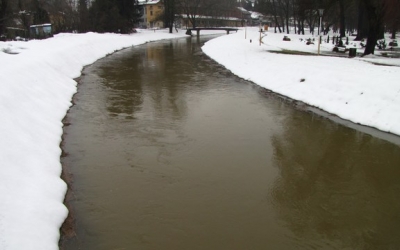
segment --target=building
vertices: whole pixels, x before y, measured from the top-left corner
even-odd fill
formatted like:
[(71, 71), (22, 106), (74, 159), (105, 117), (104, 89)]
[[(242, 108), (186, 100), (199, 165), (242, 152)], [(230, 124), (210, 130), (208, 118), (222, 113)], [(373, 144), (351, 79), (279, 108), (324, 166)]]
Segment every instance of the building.
[[(240, 27), (244, 26), (244, 20), (234, 17), (218, 17), (208, 16), (198, 15), (194, 17), (196, 20), (196, 27)], [(193, 26), (191, 20), (186, 16), (188, 15), (180, 15), (178, 20), (177, 21), (179, 25), (177, 26), (184, 28), (190, 28)]]
[(237, 7), (234, 11), (233, 16), (234, 16), (241, 19), (245, 21), (245, 25), (250, 26), (252, 25), (252, 19), (251, 15), (252, 15), (250, 11), (248, 11), (242, 7)]
[(139, 21), (139, 27), (142, 28), (163, 28), (164, 26), (163, 17), (164, 9), (164, 5), (163, 0), (139, 0), (140, 13), (142, 14), (142, 15)]
[[(208, 10), (201, 14), (189, 17), (183, 13), (176, 14), (175, 26), (181, 28), (188, 28), (193, 26), (191, 20), (195, 19), (197, 27), (241, 27), (254, 25), (260, 23), (260, 13), (254, 19), (254, 13), (241, 7), (235, 7), (231, 9), (226, 9), (217, 14), (212, 10)], [(139, 28), (163, 28), (164, 26), (163, 18), (164, 10), (164, 0), (138, 0), (139, 10), (141, 17), (139, 20)], [(215, 16), (211, 16), (210, 13), (216, 14)]]
[(52, 32), (52, 25), (50, 24), (41, 24), (37, 25), (31, 25), (30, 28), (30, 37), (33, 39), (43, 39), (54, 36), (53, 35)]

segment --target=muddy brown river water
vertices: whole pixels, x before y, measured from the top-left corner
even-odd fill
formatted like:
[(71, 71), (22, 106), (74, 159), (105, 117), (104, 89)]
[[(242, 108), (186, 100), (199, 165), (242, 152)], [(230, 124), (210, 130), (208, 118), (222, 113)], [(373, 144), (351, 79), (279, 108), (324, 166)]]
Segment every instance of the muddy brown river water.
[(294, 107), (294, 103), (238, 78), (202, 54), (200, 47), (209, 37), (167, 40), (126, 49), (107, 57), (84, 69), (73, 105), (66, 118), (63, 146), (66, 155), (62, 159), (64, 170), (72, 174), (72, 198), (69, 202), (75, 218), (76, 237), (63, 242), (65, 250), (120, 250), (124, 249), (151, 250), (226, 250), (305, 249), (400, 249), (400, 150), (398, 137), (387, 135), (389, 141), (334, 122), (323, 116)]

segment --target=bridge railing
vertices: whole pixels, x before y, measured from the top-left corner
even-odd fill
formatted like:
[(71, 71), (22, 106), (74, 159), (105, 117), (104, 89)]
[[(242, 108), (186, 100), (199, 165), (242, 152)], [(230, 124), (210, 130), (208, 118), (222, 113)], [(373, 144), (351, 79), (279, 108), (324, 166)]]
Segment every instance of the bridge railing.
[(197, 28), (188, 28), (186, 34), (188, 35), (192, 35), (192, 31), (196, 31), (197, 32), (197, 36), (201, 35), (200, 34), (200, 31), (203, 30), (225, 30), (228, 35), (230, 31), (236, 31), (237, 33), (238, 28), (230, 28), (214, 27), (199, 27)]

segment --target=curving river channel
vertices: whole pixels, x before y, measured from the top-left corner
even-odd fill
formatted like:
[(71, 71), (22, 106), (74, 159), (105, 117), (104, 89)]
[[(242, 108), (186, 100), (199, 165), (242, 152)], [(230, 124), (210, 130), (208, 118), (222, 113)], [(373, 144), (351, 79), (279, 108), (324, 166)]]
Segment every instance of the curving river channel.
[(75, 218), (76, 237), (64, 242), (64, 250), (120, 250), (124, 249), (151, 250), (236, 250), (294, 249), (400, 249), (400, 145), (339, 124), (321, 116), (305, 111), (294, 104), (253, 84), (240, 79), (211, 60), (201, 52), (201, 45), (211, 37), (160, 41), (126, 49), (98, 61), (84, 70), (74, 100), (75, 104), (67, 114), (63, 145), (65, 153), (62, 162), (65, 170), (73, 175), (71, 207)]

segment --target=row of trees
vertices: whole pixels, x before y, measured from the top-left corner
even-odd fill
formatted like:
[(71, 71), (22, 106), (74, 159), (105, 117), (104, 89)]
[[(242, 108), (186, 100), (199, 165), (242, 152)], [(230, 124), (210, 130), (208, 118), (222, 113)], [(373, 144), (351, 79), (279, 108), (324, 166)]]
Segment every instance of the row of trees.
[(78, 8), (79, 18), (78, 32), (85, 32), (89, 31), (104, 32), (130, 33), (137, 22), (137, 21), (140, 16), (140, 12), (137, 3), (133, 0), (96, 0), (89, 5), (88, 0), (79, 0)]
[[(330, 30), (339, 30), (341, 38), (345, 36), (347, 32), (354, 32), (358, 34), (357, 39), (368, 38), (366, 54), (374, 52), (376, 41), (383, 36), (383, 31), (391, 31), (393, 40), (400, 25), (400, 0), (239, 0), (162, 0), (164, 4), (164, 13), (162, 18), (166, 27), (172, 32), (177, 14), (185, 14), (193, 26), (197, 25), (196, 17), (200, 15), (215, 16), (229, 16), (234, 8), (239, 6), (259, 12), (272, 19), (272, 25), (275, 26), (276, 32), (290, 32), (290, 27), (294, 27), (295, 33), (304, 34), (306, 26), (312, 32), (319, 31), (319, 18), (318, 9), (323, 9), (323, 32)], [(6, 25), (17, 22), (26, 29), (33, 24), (52, 22), (54, 32), (85, 32), (89, 31), (129, 33), (142, 15), (137, 0), (0, 0), (0, 34), (4, 32)]]
[(193, 27), (197, 27), (197, 16), (202, 15), (213, 17), (230, 17), (232, 10), (240, 5), (236, 0), (217, 0), (219, 1), (211, 0), (164, 0), (165, 10), (165, 21), (166, 27), (169, 27), (171, 33), (175, 20), (176, 14), (185, 15), (192, 25)]
[(347, 33), (357, 33), (356, 41), (367, 37), (367, 46), (364, 54), (369, 54), (373, 53), (377, 40), (383, 37), (384, 32), (388, 31), (392, 33), (392, 39), (395, 39), (396, 33), (400, 26), (400, 0), (256, 0), (254, 9), (264, 14), (270, 15), (273, 19), (275, 28), (280, 32), (290, 32), (289, 25), (293, 24), (296, 33), (305, 34), (305, 27), (309, 27), (311, 32), (319, 28), (319, 20), (320, 16), (318, 12), (319, 9), (324, 10), (322, 15), (323, 21), (322, 32), (326, 32), (332, 30), (340, 32), (340, 37), (345, 37)]
[[(17, 23), (22, 23), (26, 30), (30, 25), (47, 22), (51, 19), (53, 26), (54, 32), (68, 32), (72, 31), (85, 32), (89, 31), (106, 32), (117, 32), (126, 33), (131, 31), (143, 13), (141, 12), (142, 8), (138, 4), (138, 0), (0, 0), (0, 33), (4, 32), (4, 28), (7, 24), (14, 23), (18, 19)], [(170, 27), (171, 31), (177, 14), (186, 14), (194, 27), (196, 25), (196, 15), (224, 16), (228, 16), (229, 13), (237, 4), (236, 0), (163, 0), (165, 9), (162, 18), (166, 27)], [(44, 18), (32, 18), (37, 15), (41, 15)]]
[(29, 26), (35, 24), (52, 23), (55, 32), (72, 31), (73, 23), (76, 22), (73, 8), (73, 0), (4, 0), (0, 0), (0, 34), (4, 33), (7, 26), (22, 28), (28, 30)]
[(4, 34), (6, 26), (19, 27), (29, 30), (29, 26), (35, 24), (52, 23), (53, 33), (66, 32), (85, 32), (89, 31), (106, 32), (117, 32), (126, 33), (131, 31), (135, 24), (139, 16), (135, 0), (37, 0), (0, 0), (0, 34)]
[[(259, 12), (267, 16), (271, 19), (276, 32), (290, 32), (290, 27), (294, 27), (295, 32), (299, 34), (305, 34), (305, 27), (309, 28), (312, 33), (317, 29), (319, 34), (319, 21), (321, 17), (324, 19), (321, 32), (325, 32), (332, 30), (340, 32), (340, 37), (345, 37), (347, 33), (357, 33), (357, 40), (367, 38), (367, 44), (364, 54), (369, 54), (374, 53), (375, 47), (378, 39), (383, 38), (384, 31), (390, 31), (394, 40), (400, 25), (400, 0), (242, 0), (239, 4), (243, 7)], [(164, 0), (169, 11), (180, 10), (176, 13), (185, 13), (195, 28), (196, 24), (196, 16), (200, 14), (212, 16), (216, 13), (230, 13), (222, 10), (229, 10), (233, 7), (237, 6), (238, 1), (224, 0), (217, 1), (211, 0)], [(170, 26), (170, 31), (172, 31), (172, 25), (173, 13), (168, 12), (169, 21), (165, 23)], [(322, 8), (323, 13), (319, 12)]]
[(364, 37), (367, 32), (369, 18), (373, 18), (377, 15), (384, 26), (394, 34), (398, 30), (400, 23), (400, 0), (257, 0), (254, 6), (254, 10), (273, 17), (276, 28), (281, 32), (289, 32), (289, 23), (294, 23), (295, 28), (295, 32), (304, 34), (304, 26), (309, 27), (311, 31), (318, 27), (318, 21), (319, 17), (318, 10), (323, 8), (324, 31), (330, 29), (339, 30), (342, 36), (345, 36), (345, 31), (354, 31), (360, 29), (359, 34)]

